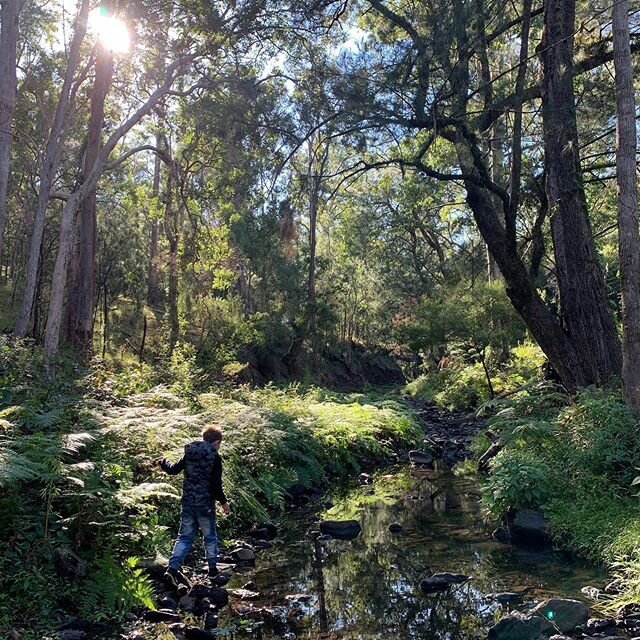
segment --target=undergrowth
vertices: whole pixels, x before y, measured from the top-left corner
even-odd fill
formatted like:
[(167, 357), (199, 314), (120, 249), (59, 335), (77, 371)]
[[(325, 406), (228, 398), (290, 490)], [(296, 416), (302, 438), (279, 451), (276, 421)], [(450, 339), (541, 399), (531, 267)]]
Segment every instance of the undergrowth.
[(513, 509), (528, 507), (539, 508), (548, 519), (552, 535), (562, 546), (609, 568), (619, 577), (624, 588), (620, 596), (604, 604), (605, 609), (613, 610), (622, 603), (640, 599), (640, 501), (635, 479), (639, 475), (640, 445), (638, 426), (624, 403), (618, 390), (583, 389), (573, 398), (548, 384), (541, 384), (494, 405), (495, 415), (489, 422), (491, 430), (499, 435), (503, 448), (491, 463), (491, 474), (484, 486), (484, 503), (497, 517)]
[[(310, 488), (358, 470), (361, 462), (393, 460), (395, 448), (413, 446), (422, 435), (414, 414), (397, 396), (378, 394), (342, 394), (298, 386), (209, 390), (200, 394), (190, 354), (180, 351), (163, 377), (156, 371), (150, 379), (165, 385), (151, 387), (145, 366), (111, 371), (101, 363), (84, 371), (68, 360), (53, 381), (42, 375), (38, 351), (31, 343), (2, 343), (0, 349), (0, 593), (0, 635), (19, 627), (23, 640), (41, 639), (63, 615), (115, 621), (137, 604), (153, 606), (153, 586), (137, 560), (168, 555), (178, 522), (181, 477), (163, 475), (156, 463), (161, 456), (179, 457), (185, 444), (200, 436), (202, 425), (213, 422), (223, 427), (224, 483), (232, 504), (232, 517), (219, 521), (223, 537), (238, 533), (241, 527), (271, 519), (283, 508), (287, 488), (298, 482)], [(63, 578), (56, 561), (61, 551), (73, 551), (81, 569)]]

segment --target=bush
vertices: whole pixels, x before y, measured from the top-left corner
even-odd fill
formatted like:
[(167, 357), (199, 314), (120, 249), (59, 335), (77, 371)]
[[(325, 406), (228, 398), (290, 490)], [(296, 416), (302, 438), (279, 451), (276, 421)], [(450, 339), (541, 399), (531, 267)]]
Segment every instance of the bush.
[(504, 448), (492, 463), (493, 473), (483, 487), (483, 500), (496, 516), (510, 509), (531, 506), (540, 508), (548, 518), (553, 537), (573, 551), (615, 569), (622, 578), (627, 590), (617, 602), (624, 602), (640, 593), (640, 505), (633, 484), (640, 455), (640, 442), (637, 425), (617, 390), (582, 389), (575, 397), (561, 394), (550, 385), (529, 388), (512, 399), (496, 404), (497, 413), (490, 421), (491, 429), (499, 432)]

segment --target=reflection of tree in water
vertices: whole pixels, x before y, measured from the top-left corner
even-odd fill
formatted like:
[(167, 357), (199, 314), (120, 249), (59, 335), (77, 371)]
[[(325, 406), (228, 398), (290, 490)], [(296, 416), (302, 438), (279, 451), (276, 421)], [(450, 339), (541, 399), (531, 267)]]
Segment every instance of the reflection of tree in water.
[[(456, 478), (451, 474), (420, 472), (411, 478), (407, 472), (381, 478), (372, 486), (356, 489), (335, 503), (327, 517), (343, 518), (358, 517), (364, 530), (357, 540), (317, 542), (308, 536), (306, 527), (290, 528), (290, 542), (262, 557), (255, 578), (261, 592), (273, 592), (272, 604), (282, 604), (286, 593), (306, 593), (314, 596), (306, 608), (309, 615), (301, 620), (290, 619), (284, 626), (297, 638), (399, 638), (465, 640), (484, 638), (498, 605), (484, 600), (487, 593), (530, 587), (532, 595), (550, 594), (573, 597), (579, 593), (579, 588), (597, 578), (592, 568), (578, 568), (556, 552), (531, 552), (503, 546), (489, 538), (473, 480)], [(421, 579), (437, 571), (461, 572), (473, 577), (471, 582), (453, 587), (449, 593), (424, 596), (418, 587)], [(262, 638), (284, 638), (283, 631), (267, 624)], [(388, 525), (395, 520), (403, 525), (405, 531), (397, 537), (388, 531)]]

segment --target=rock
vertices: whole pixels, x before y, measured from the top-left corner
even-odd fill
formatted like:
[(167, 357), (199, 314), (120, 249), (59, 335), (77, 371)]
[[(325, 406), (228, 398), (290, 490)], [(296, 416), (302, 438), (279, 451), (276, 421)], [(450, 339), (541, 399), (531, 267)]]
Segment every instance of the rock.
[(215, 586), (222, 587), (226, 585), (229, 581), (231, 576), (228, 572), (219, 572), (210, 582)]
[(217, 636), (212, 632), (206, 631), (194, 626), (189, 626), (184, 629), (184, 634), (185, 640), (214, 640)]
[(322, 535), (318, 535), (316, 539), (319, 541), (328, 541), (333, 539), (333, 537), (329, 534), (320, 534)]
[(170, 595), (166, 595), (159, 599), (157, 604), (160, 609), (164, 609), (175, 610), (178, 604), (176, 600)]
[(269, 541), (265, 540), (259, 540), (255, 541), (254, 546), (257, 549), (269, 549), (273, 547), (273, 543)]
[(568, 636), (556, 634), (552, 636), (551, 636), (549, 640), (571, 640), (573, 639)]
[(365, 485), (372, 484), (373, 482), (373, 478), (370, 474), (366, 473), (360, 473), (358, 477), (358, 481), (360, 485)]
[(242, 586), (242, 589), (253, 590), (251, 591), (256, 591), (257, 589), (256, 585), (254, 581), (249, 581)]
[(535, 615), (541, 616), (550, 621), (562, 632), (568, 632), (574, 630), (576, 627), (587, 624), (588, 614), (588, 608), (583, 602), (567, 599), (551, 598), (537, 605), (531, 612)]
[(131, 622), (129, 623), (135, 622), (139, 619), (137, 615), (133, 613), (129, 612), (128, 612), (124, 614), (124, 620), (127, 622)]
[(241, 547), (233, 550), (230, 554), (236, 561), (243, 562), (251, 562), (255, 561), (255, 552), (251, 549)]
[(275, 539), (277, 536), (278, 531), (276, 526), (270, 523), (264, 523), (259, 527), (255, 529), (248, 531), (246, 534), (256, 540), (265, 540), (269, 541)]
[(255, 600), (259, 598), (260, 594), (259, 592), (246, 589), (232, 589), (228, 591), (232, 595), (243, 600)]
[(616, 624), (615, 620), (607, 618), (608, 619), (589, 618), (586, 624), (586, 631), (589, 633), (595, 633), (604, 632), (605, 630), (614, 628)]
[(548, 533), (548, 524), (542, 513), (534, 509), (522, 509), (517, 511), (510, 523), (509, 527), (513, 541), (518, 543), (536, 545), (546, 545), (550, 543), (550, 539)]
[(337, 539), (348, 540), (356, 538), (361, 532), (361, 527), (358, 521), (354, 520), (336, 521), (338, 520), (325, 520), (320, 522), (320, 530), (322, 534), (327, 534)]
[(615, 579), (608, 583), (604, 588), (605, 593), (615, 595), (620, 593), (624, 589), (624, 585), (622, 579)]
[(166, 571), (168, 564), (168, 558), (158, 555), (152, 559), (143, 559), (139, 562), (139, 566), (145, 570), (150, 576), (157, 579), (161, 579)]
[(286, 594), (285, 599), (290, 602), (307, 602), (311, 600), (312, 596), (308, 594), (290, 594), (292, 595), (287, 595)]
[(286, 489), (288, 495), (293, 499), (298, 499), (303, 497), (307, 492), (307, 488), (303, 484), (299, 483), (295, 483)]
[(219, 620), (218, 616), (216, 612), (210, 611), (205, 615), (204, 626), (204, 630), (209, 630), (217, 628)]
[(186, 611), (191, 612), (195, 611), (197, 604), (197, 599), (188, 595), (186, 595), (181, 597), (179, 601), (179, 605)]
[(511, 535), (509, 531), (506, 527), (500, 526), (494, 530), (491, 534), (492, 538), (503, 544), (511, 544)]
[(431, 576), (431, 580), (432, 579), (444, 580), (450, 584), (461, 584), (469, 580), (470, 577), (462, 574), (446, 572), (442, 572), (440, 573), (436, 573)]
[(620, 607), (617, 611), (617, 617), (622, 619), (629, 618), (636, 618), (640, 617), (640, 602), (632, 602), (627, 604)]
[(58, 638), (61, 640), (88, 640), (89, 637), (86, 631), (75, 629), (68, 629), (58, 633)]
[(409, 460), (412, 465), (430, 468), (433, 468), (434, 464), (434, 457), (429, 453), (416, 450), (411, 450), (413, 451), (409, 451)]
[(87, 576), (88, 572), (88, 563), (71, 550), (68, 546), (56, 547), (53, 553), (53, 557), (54, 567), (57, 575), (62, 578), (77, 579), (81, 579)]
[(601, 592), (598, 588), (591, 586), (586, 586), (581, 588), (581, 593), (590, 598), (594, 600), (599, 599)]
[(527, 615), (513, 611), (488, 630), (487, 640), (538, 640), (540, 636), (549, 636), (557, 630), (552, 623), (547, 619), (537, 615)]
[(204, 584), (195, 584), (189, 593), (189, 596), (197, 599), (208, 598), (212, 606), (219, 608), (226, 606), (228, 604), (229, 598), (227, 590), (216, 586), (212, 586), (210, 587)]
[(399, 533), (403, 531), (403, 527), (400, 523), (396, 522), (393, 522), (388, 526), (388, 530), (392, 533)]
[(516, 603), (522, 601), (524, 594), (521, 592), (501, 592), (497, 593), (487, 594), (486, 599), (495, 601), (501, 604), (511, 604)]
[(451, 586), (452, 583), (444, 579), (431, 577), (432, 578), (426, 578), (421, 581), (420, 584), (421, 591), (425, 594), (429, 594), (448, 590)]
[(145, 621), (157, 623), (162, 622), (178, 622), (181, 620), (181, 616), (173, 611), (163, 610), (150, 610), (146, 611), (143, 617)]

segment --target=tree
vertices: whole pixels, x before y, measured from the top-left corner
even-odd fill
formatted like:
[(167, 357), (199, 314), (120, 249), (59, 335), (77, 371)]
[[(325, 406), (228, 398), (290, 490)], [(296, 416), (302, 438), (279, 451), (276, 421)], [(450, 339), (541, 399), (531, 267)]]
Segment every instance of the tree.
[[(69, 275), (69, 293), (67, 303), (67, 338), (79, 354), (86, 356), (92, 352), (96, 277), (95, 272), (96, 250), (96, 190), (92, 189), (80, 204), (79, 208), (75, 247)], [(84, 154), (81, 176), (88, 174), (94, 166), (101, 147), (105, 102), (112, 79), (114, 62), (113, 53), (108, 44), (100, 38), (96, 44), (95, 78), (91, 95), (90, 112), (87, 135), (84, 146)]]
[(635, 100), (629, 29), (629, 0), (617, 0), (612, 4), (614, 61), (616, 90), (616, 161), (618, 190), (617, 207), (618, 234), (622, 303), (623, 355), (622, 377), (625, 400), (635, 413), (640, 412), (640, 236), (638, 224), (636, 157), (637, 137)]
[(81, 0), (74, 22), (72, 39), (62, 85), (58, 99), (53, 121), (49, 131), (41, 163), (39, 180), (38, 199), (31, 234), (27, 266), (20, 310), (13, 335), (24, 337), (27, 333), (35, 299), (42, 242), (47, 208), (51, 195), (52, 188), (66, 136), (70, 127), (69, 116), (69, 103), (75, 96), (84, 78), (82, 74), (74, 78), (80, 60), (81, 46), (86, 33), (89, 10), (89, 0)]
[(621, 373), (621, 350), (616, 328), (606, 294), (604, 280), (596, 252), (582, 182), (573, 83), (573, 35), (575, 27), (575, 0), (548, 0), (544, 6), (544, 29), (540, 52), (543, 70), (542, 95), (545, 154), (546, 188), (550, 212), (556, 270), (560, 294), (560, 312), (564, 328), (580, 359), (586, 383), (604, 383)]
[(16, 99), (17, 81), (17, 46), (19, 27), (19, 19), (25, 0), (3, 0), (1, 4), (0, 19), (0, 266), (1, 268), (4, 252), (4, 240), (7, 212), (7, 196), (10, 168), (10, 159), (13, 135), (12, 133), (13, 117)]

